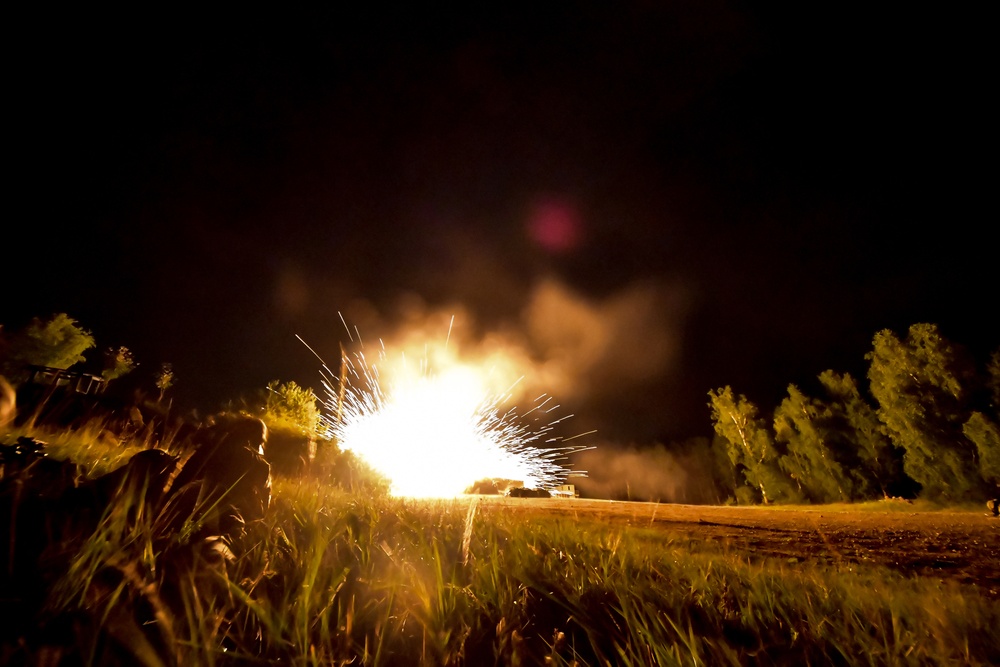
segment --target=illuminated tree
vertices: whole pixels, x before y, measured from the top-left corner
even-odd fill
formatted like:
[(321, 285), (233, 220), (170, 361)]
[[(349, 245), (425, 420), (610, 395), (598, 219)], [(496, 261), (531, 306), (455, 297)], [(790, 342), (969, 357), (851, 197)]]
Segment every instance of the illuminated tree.
[(115, 348), (108, 348), (105, 352), (105, 367), (102, 373), (102, 377), (109, 381), (123, 376), (135, 369), (136, 365), (132, 352), (126, 347), (122, 346)]
[(95, 341), (91, 333), (85, 330), (72, 318), (65, 313), (57, 313), (47, 320), (36, 318), (22, 330), (10, 338), (7, 347), (6, 371), (17, 377), (26, 365), (33, 365), (64, 369), (84, 360), (83, 353), (95, 345)]
[(161, 364), (160, 369), (155, 378), (155, 385), (160, 392), (158, 401), (162, 402), (165, 396), (166, 391), (174, 385), (176, 380), (172, 364), (165, 362)]
[(967, 419), (965, 386), (972, 374), (972, 368), (939, 333), (937, 327), (931, 324), (912, 325), (905, 340), (900, 340), (889, 330), (880, 331), (874, 338), (872, 351), (866, 357), (870, 363), (868, 374), (872, 393), (878, 404), (877, 414), (892, 442), (904, 450), (904, 469), (909, 476), (921, 485), (923, 496), (954, 501), (969, 498), (980, 484), (975, 445), (962, 432)]
[(320, 413), (317, 397), (311, 389), (301, 387), (293, 381), (284, 383), (274, 380), (267, 385), (262, 403), (263, 419), (269, 428), (280, 427), (287, 427), (311, 436), (315, 435), (319, 427)]
[(822, 402), (805, 396), (795, 385), (788, 385), (788, 396), (774, 412), (774, 429), (776, 442), (786, 445), (786, 453), (780, 458), (780, 464), (809, 500), (816, 502), (847, 502), (853, 498), (853, 481), (839, 460), (837, 454), (830, 444), (838, 435), (835, 429), (831, 429), (833, 414), (830, 408)]
[(714, 429), (726, 442), (728, 455), (739, 476), (740, 472), (750, 488), (758, 492), (763, 503), (798, 500), (797, 495), (789, 481), (779, 467), (780, 454), (775, 447), (764, 420), (759, 417), (757, 407), (741, 395), (735, 398), (730, 386), (709, 393)]
[(1000, 418), (1000, 348), (992, 353), (990, 360), (987, 367), (987, 387), (990, 393), (990, 398), (994, 414), (996, 417)]
[(738, 478), (733, 464), (729, 457), (727, 440), (715, 432), (709, 445), (710, 451), (710, 468), (713, 479), (723, 498), (735, 498), (737, 488), (743, 484), (743, 480)]
[(907, 493), (907, 486), (902, 464), (902, 450), (893, 446), (886, 433), (884, 425), (880, 422), (875, 410), (862, 396), (855, 380), (850, 374), (838, 374), (830, 369), (820, 374), (819, 379), (831, 400), (828, 404), (832, 414), (832, 420), (843, 434), (844, 446), (851, 449), (857, 462), (847, 467), (856, 483), (855, 498), (888, 497)]
[(981, 477), (990, 485), (1000, 486), (1000, 427), (981, 412), (973, 412), (970, 418), (963, 426), (963, 434), (977, 447), (979, 458), (979, 469)]

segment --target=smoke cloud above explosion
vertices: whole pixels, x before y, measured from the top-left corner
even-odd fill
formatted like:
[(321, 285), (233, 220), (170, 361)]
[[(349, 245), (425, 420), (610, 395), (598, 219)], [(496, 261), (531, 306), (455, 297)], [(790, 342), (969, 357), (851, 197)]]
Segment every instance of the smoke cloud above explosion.
[[(586, 300), (557, 282), (542, 282), (530, 293), (520, 323), (483, 330), (470, 311), (462, 307), (431, 308), (414, 296), (397, 302), (390, 327), (376, 308), (356, 307), (350, 321), (341, 318), (352, 351), (342, 353), (343, 364), (337, 378), (331, 368), (327, 406), (332, 430), (345, 447), (356, 451), (390, 475), (396, 492), (406, 495), (429, 495), (448, 487), (448, 496), (483, 478), (496, 477), (522, 480), (528, 486), (548, 488), (581, 469), (573, 463), (556, 463), (593, 445), (567, 442), (593, 434), (596, 420), (571, 414), (575, 403), (593, 404), (661, 375), (677, 357), (678, 339), (666, 326), (664, 289), (653, 285), (637, 285), (596, 303)], [(366, 342), (364, 331), (378, 332)], [(622, 345), (620, 339), (627, 334), (631, 345)]]
[(636, 282), (601, 298), (589, 297), (554, 279), (541, 279), (525, 295), (519, 315), (502, 321), (482, 316), (488, 306), (456, 304), (432, 306), (413, 293), (397, 299), (390, 309), (364, 301), (354, 301), (343, 312), (351, 336), (368, 346), (383, 345), (416, 360), (428, 354), (429, 346), (447, 341), (447, 351), (455, 360), (490, 368), (500, 392), (516, 381), (511, 398), (517, 403), (544, 394), (553, 396), (575, 415), (572, 424), (586, 430), (609, 428), (620, 414), (622, 403), (634, 402), (633, 408), (656, 403), (658, 397), (650, 394), (649, 387), (667, 384), (680, 366), (684, 327), (690, 300), (688, 290), (680, 284), (657, 281)]
[(555, 383), (553, 389), (566, 398), (599, 399), (649, 382), (669, 373), (678, 362), (682, 342), (681, 333), (686, 307), (686, 293), (680, 288), (652, 282), (634, 284), (601, 300), (589, 299), (554, 281), (545, 281), (536, 286), (525, 309), (524, 318), (529, 340), (548, 371), (547, 381)]

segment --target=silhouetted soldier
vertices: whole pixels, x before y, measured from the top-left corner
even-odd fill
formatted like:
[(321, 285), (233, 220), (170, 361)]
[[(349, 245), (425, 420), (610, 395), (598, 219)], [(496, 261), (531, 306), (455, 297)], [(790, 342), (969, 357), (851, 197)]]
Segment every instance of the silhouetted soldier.
[(171, 483), (165, 508), (178, 531), (188, 519), (195, 522), (201, 534), (237, 536), (246, 522), (262, 519), (270, 503), (270, 467), (262, 454), (268, 431), (262, 420), (246, 417), (226, 417), (193, 436), (197, 447)]

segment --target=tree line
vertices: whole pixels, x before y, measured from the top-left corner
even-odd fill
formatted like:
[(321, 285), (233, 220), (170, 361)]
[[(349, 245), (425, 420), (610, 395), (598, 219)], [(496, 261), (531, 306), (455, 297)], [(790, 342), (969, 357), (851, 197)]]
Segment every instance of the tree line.
[(867, 395), (850, 374), (826, 370), (818, 376), (822, 395), (810, 396), (790, 383), (787, 396), (773, 411), (770, 421), (751, 401), (728, 386), (709, 391), (709, 405), (717, 440), (723, 443), (732, 468), (735, 500), (740, 504), (853, 502), (887, 497), (924, 498), (937, 502), (956, 503), (995, 497), (1000, 491), (1000, 348), (993, 353), (983, 369), (965, 350), (944, 338), (934, 324), (920, 323), (912, 325), (903, 339), (888, 329), (875, 334), (872, 349), (866, 356), (868, 387)]

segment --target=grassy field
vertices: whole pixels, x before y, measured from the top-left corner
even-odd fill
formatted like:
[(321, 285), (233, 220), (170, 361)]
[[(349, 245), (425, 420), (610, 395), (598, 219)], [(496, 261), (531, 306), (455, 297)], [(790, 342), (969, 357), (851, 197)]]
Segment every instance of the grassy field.
[[(752, 541), (700, 538), (698, 522), (663, 521), (668, 506), (623, 520), (612, 512), (565, 511), (572, 506), (470, 499), (422, 501), (346, 491), (315, 477), (275, 479), (268, 514), (228, 542), (205, 535), (196, 519), (167, 531), (162, 508), (147, 505), (142, 489), (122, 492), (82, 530), (78, 522), (37, 553), (37, 566), (7, 579), (1, 664), (300, 665), (1000, 665), (1000, 601), (982, 589), (956, 578), (920, 576), (875, 560), (814, 558), (763, 551)], [(87, 478), (113, 469), (137, 449), (95, 434), (43, 434), (53, 458), (72, 459)], [(11, 538), (9, 551), (26, 548)], [(702, 521), (701, 530), (721, 523)]]

